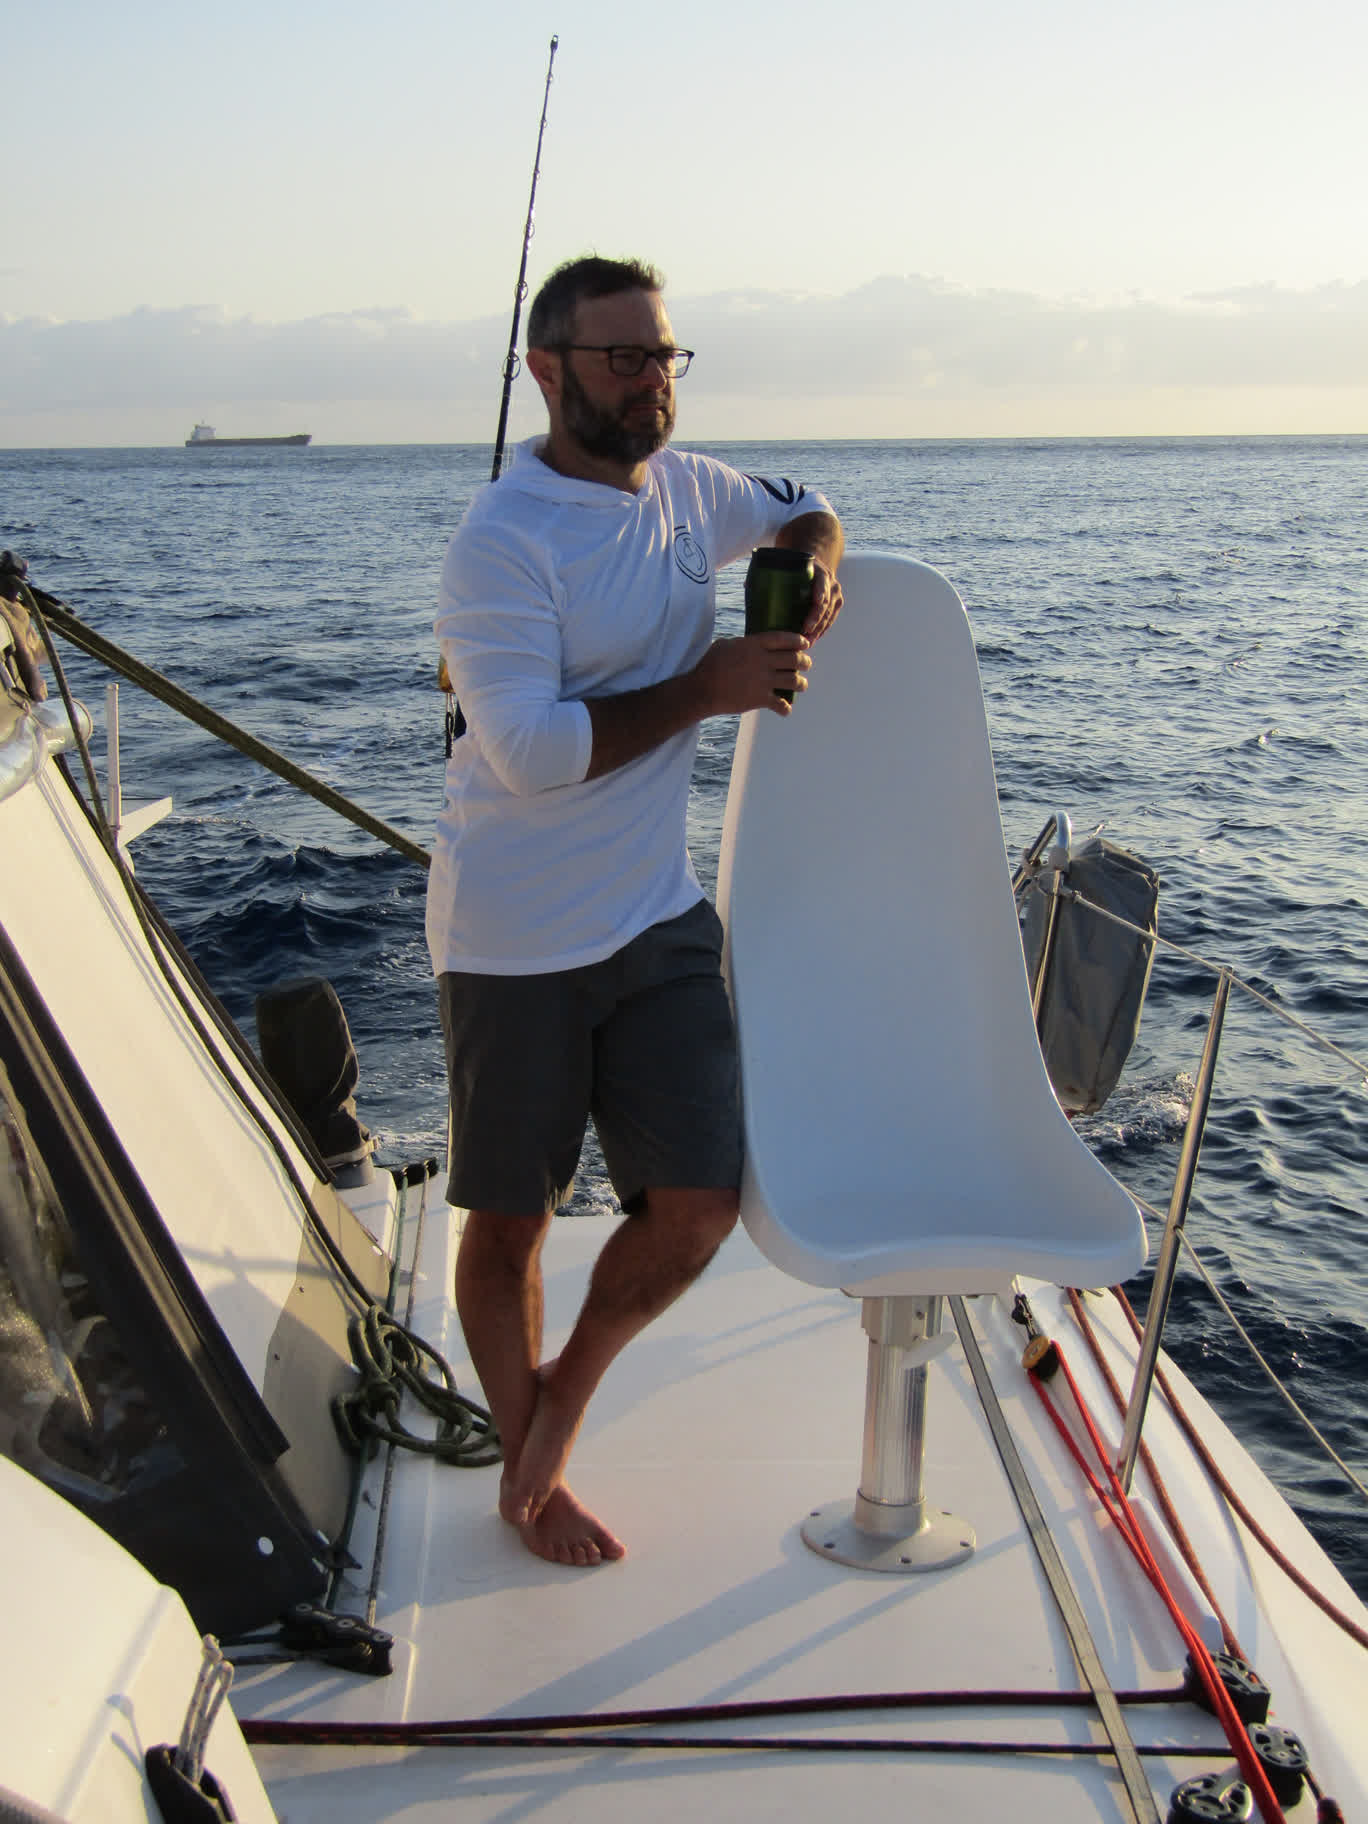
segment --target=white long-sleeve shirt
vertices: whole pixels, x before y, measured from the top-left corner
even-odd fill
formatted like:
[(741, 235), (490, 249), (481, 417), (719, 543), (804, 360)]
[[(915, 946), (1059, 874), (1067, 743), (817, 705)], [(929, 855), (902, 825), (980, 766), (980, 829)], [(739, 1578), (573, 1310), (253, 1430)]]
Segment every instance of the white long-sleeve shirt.
[(771, 539), (786, 521), (830, 506), (816, 492), (743, 475), (712, 459), (666, 449), (651, 458), (638, 493), (564, 476), (540, 461), (540, 438), (520, 447), (508, 471), (476, 496), (448, 548), (435, 628), (467, 726), (450, 759), (428, 887), (427, 934), (434, 970), (524, 975), (601, 961), (652, 924), (681, 914), (702, 895), (685, 843), (685, 821), (698, 728), (683, 731), (613, 772), (587, 781), (593, 734), (584, 700), (649, 686), (694, 667), (713, 639), (716, 569)]

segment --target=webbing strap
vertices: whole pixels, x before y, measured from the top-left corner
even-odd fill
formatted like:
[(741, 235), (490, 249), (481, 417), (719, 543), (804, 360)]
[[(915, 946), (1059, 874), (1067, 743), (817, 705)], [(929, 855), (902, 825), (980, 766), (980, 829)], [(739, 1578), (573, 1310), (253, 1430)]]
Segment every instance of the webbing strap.
[(1103, 1726), (1107, 1734), (1136, 1824), (1159, 1824), (1159, 1814), (1150, 1783), (1100, 1659), (1079, 1600), (1066, 1571), (1013, 1440), (962, 1297), (954, 1296), (949, 1302), (982, 1407), (1010, 1485), (1062, 1619), (1078, 1664), (1091, 1690)]

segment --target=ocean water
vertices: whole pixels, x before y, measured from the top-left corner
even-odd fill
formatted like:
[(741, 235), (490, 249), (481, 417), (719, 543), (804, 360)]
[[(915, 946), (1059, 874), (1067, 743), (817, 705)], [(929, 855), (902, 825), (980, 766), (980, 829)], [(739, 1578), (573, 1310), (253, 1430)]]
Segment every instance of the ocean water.
[[(740, 467), (822, 486), (842, 514), (851, 545), (907, 552), (942, 568), (965, 599), (977, 641), (1009, 850), (1025, 847), (1057, 808), (1143, 856), (1161, 873), (1160, 949), (1138, 1042), (1116, 1095), (1083, 1132), (1114, 1172), (1150, 1204), (1166, 1206), (1219, 963), (1273, 1004), (1234, 992), (1188, 1232), (1251, 1337), (1359, 1476), (1368, 1476), (1368, 1105), (1360, 1079), (1282, 1017), (1292, 1016), (1361, 1059), (1368, 1043), (1368, 438), (759, 444), (713, 446)], [(32, 578), (121, 645), (426, 847), (442, 793), (442, 710), (430, 624), (445, 540), (490, 466), (487, 447), (323, 447), (306, 450), (0, 452), (0, 542), (29, 558)], [(423, 872), (126, 685), (120, 699), (126, 796), (174, 795), (175, 815), (135, 845), (138, 870), (249, 1037), (254, 995), (292, 974), (325, 973), (341, 993), (361, 1058), (360, 1110), (390, 1164), (443, 1151), (444, 1071), (423, 933)], [(1286, 1492), (1361, 1595), (1368, 1597), (1368, 1511), (1299, 1431), (1189, 1267), (1176, 1286), (1168, 1344)], [(705, 885), (714, 881), (734, 722), (705, 728), (693, 794), (692, 848)], [(68, 673), (103, 730), (105, 672), (68, 647)], [(611, 1201), (591, 1143), (571, 1208), (600, 1209)], [(740, 569), (719, 588), (722, 630), (739, 630)]]

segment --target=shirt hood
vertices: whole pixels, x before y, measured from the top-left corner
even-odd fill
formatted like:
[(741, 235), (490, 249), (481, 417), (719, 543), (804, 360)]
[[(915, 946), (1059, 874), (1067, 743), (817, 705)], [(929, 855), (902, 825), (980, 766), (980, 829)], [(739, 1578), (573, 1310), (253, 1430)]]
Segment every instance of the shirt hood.
[(612, 485), (564, 475), (542, 460), (541, 453), (547, 439), (544, 434), (522, 441), (515, 448), (510, 466), (492, 486), (510, 486), (534, 498), (603, 509), (616, 509), (618, 503), (632, 503), (648, 499), (654, 491), (653, 468), (666, 452), (660, 452), (648, 459), (646, 481), (635, 495)]

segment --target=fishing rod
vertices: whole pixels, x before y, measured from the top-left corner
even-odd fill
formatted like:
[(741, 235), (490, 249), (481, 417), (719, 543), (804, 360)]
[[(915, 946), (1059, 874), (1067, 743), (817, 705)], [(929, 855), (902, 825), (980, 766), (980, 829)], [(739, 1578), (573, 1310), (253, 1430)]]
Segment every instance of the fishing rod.
[[(515, 292), (509, 344), (503, 367), (503, 386), (490, 480), (496, 482), (501, 472), (512, 386), (521, 366), (517, 348), (522, 303), (527, 295), (526, 273), (529, 247), (534, 231), (535, 200), (555, 56), (559, 37), (554, 34), (550, 40), (549, 55), (518, 277)], [(444, 657), (438, 662), (438, 682), (445, 695), (444, 734), (445, 755), (450, 760), (454, 743), (465, 731), (465, 718), (455, 698)]]
[(521, 308), (527, 293), (526, 275), (529, 247), (534, 231), (534, 208), (543, 139), (546, 125), (553, 66), (558, 44), (558, 35), (551, 38), (541, 118), (538, 133), (518, 278), (515, 293), (509, 348), (503, 367), (503, 387), (490, 481), (498, 479), (501, 469), (512, 386), (521, 365), (517, 350)]

